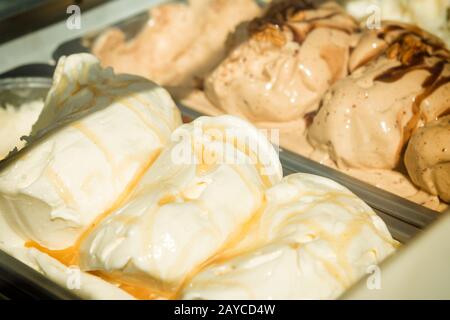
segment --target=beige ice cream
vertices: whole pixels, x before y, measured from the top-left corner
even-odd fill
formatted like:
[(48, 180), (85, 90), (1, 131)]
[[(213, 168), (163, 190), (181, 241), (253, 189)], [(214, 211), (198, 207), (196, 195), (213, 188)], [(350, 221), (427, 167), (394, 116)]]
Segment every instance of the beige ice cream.
[(258, 15), (261, 10), (254, 0), (192, 0), (187, 3), (174, 3), (164, 4), (151, 9), (150, 18), (141, 31), (131, 40), (125, 39), (125, 35), (118, 29), (109, 30), (99, 37), (91, 50), (101, 61), (104, 66), (112, 66), (116, 72), (136, 74), (146, 77), (162, 85), (169, 86), (196, 86), (203, 75), (214, 67), (224, 56), (225, 44), (228, 34), (234, 30), (237, 25)]
[(51, 249), (62, 249), (72, 246), (86, 229), (100, 216), (111, 210), (123, 200), (135, 183), (156, 158), (164, 145), (168, 142), (171, 132), (182, 122), (177, 108), (167, 92), (144, 78), (127, 75), (114, 75), (111, 69), (102, 69), (97, 59), (88, 53), (61, 58), (54, 75), (54, 82), (46, 99), (44, 108), (29, 137), (27, 147), (2, 164), (0, 175), (0, 209), (14, 230), (24, 238)]
[[(314, 147), (326, 150), (339, 167), (386, 169), (393, 169), (399, 164), (403, 147), (415, 129), (422, 123), (435, 119), (449, 108), (450, 84), (447, 77), (450, 77), (450, 54), (440, 46), (439, 40), (429, 35), (416, 33), (416, 29), (405, 26), (390, 25), (385, 27), (383, 31), (377, 32), (377, 37), (370, 32), (363, 36), (358, 46), (354, 49), (350, 63), (351, 69), (355, 69), (350, 76), (338, 82), (327, 92), (322, 101), (321, 107), (309, 129), (309, 138)], [(375, 56), (374, 60), (357, 67)], [(371, 48), (376, 42), (376, 49)]]
[[(439, 39), (413, 26), (393, 23), (386, 23), (382, 29), (377, 31), (366, 31), (353, 51), (349, 63), (351, 75), (339, 81), (325, 94), (320, 107), (308, 131), (308, 137), (313, 147), (326, 153), (339, 168), (346, 170), (388, 170), (401, 169), (402, 159), (402, 152), (413, 132), (423, 124), (436, 119), (447, 111), (450, 106), (450, 70), (449, 53)], [(386, 186), (388, 190), (404, 188), (392, 185)], [(414, 196), (409, 192), (396, 191), (404, 196)], [(405, 186), (405, 191), (411, 186)]]
[(279, 1), (271, 6), (262, 18), (254, 19), (246, 29), (236, 33), (232, 49), (228, 56), (205, 80), (205, 93), (210, 102), (222, 112), (241, 116), (257, 124), (287, 122), (300, 119), (308, 113), (315, 110), (322, 95), (334, 82), (346, 76), (351, 36), (357, 27), (355, 21), (333, 2), (326, 2), (322, 4), (314, 4), (308, 1)]
[(409, 142), (405, 155), (405, 164), (409, 174), (413, 182), (425, 190), (434, 195), (438, 195), (442, 200), (450, 203), (450, 116), (445, 116), (436, 121), (431, 122), (420, 128), (415, 132)]
[(392, 20), (414, 24), (442, 38), (447, 43), (447, 47), (450, 48), (450, 23), (449, 19), (450, 5), (450, 0), (338, 0), (352, 15), (361, 20), (366, 19), (367, 22), (372, 23), (376, 22), (378, 19), (383, 20)]
[(284, 180), (267, 191), (267, 205), (261, 217), (239, 245), (211, 259), (210, 265), (194, 277), (182, 292), (182, 297), (190, 299), (335, 299), (348, 287), (395, 250), (396, 243), (391, 237), (383, 221), (363, 202), (345, 188), (326, 178), (305, 174), (295, 174), (282, 179)]
[(15, 106), (7, 104), (4, 108), (0, 106), (0, 160), (4, 159), (14, 148), (21, 149), (25, 145), (25, 141), (20, 138), (29, 135), (31, 132), (33, 124), (36, 122), (42, 110), (44, 105), (43, 101), (35, 100), (23, 104), (19, 106)]
[(26, 248), (27, 239), (23, 237), (12, 229), (6, 218), (7, 214), (0, 206), (0, 249), (6, 253), (19, 260), (64, 288), (72, 290), (73, 294), (86, 299), (102, 299), (115, 300), (134, 299), (131, 295), (102, 279), (91, 274), (86, 273), (72, 267), (67, 266), (43, 252), (34, 248)]

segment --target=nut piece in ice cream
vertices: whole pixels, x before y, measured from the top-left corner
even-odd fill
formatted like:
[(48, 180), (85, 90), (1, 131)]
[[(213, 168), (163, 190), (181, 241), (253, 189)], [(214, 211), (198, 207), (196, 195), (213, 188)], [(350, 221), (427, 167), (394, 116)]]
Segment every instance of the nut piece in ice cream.
[(190, 0), (189, 4), (183, 3), (174, 3), (164, 4), (151, 9), (149, 21), (133, 39), (127, 41), (123, 32), (117, 29), (112, 29), (106, 32), (95, 42), (92, 51), (101, 61), (103, 66), (112, 66), (116, 72), (137, 74), (148, 78), (162, 85), (169, 86), (196, 86), (199, 79), (209, 71), (225, 57), (225, 44), (228, 34), (234, 30), (237, 25), (244, 21), (249, 20), (260, 14), (261, 10), (254, 0)]
[(172, 132), (182, 122), (178, 110), (167, 92), (146, 79), (128, 75), (115, 75), (111, 69), (102, 69), (98, 60), (90, 54), (79, 54), (61, 58), (55, 72), (53, 85), (48, 94), (43, 111), (33, 128), (25, 149), (9, 158), (0, 171), (0, 209), (6, 220), (22, 237), (48, 249), (62, 249), (72, 246), (97, 218), (111, 210), (125, 197), (140, 176), (153, 162), (169, 139)]
[(357, 28), (355, 21), (333, 2), (319, 4), (308, 1), (280, 1), (273, 4), (262, 18), (258, 18), (251, 22), (246, 30), (238, 32), (232, 49), (228, 56), (205, 81), (205, 94), (212, 104), (223, 112), (243, 117), (254, 123), (269, 122), (282, 122), (295, 120), (316, 109), (321, 96), (332, 84), (346, 75), (351, 35)]
[(307, 174), (295, 174), (287, 177), (267, 191), (267, 205), (259, 220), (238, 246), (210, 260), (210, 266), (196, 275), (183, 289), (182, 298), (187, 299), (331, 299), (336, 298), (367, 272), (367, 267), (376, 265), (394, 251), (397, 244), (392, 238), (382, 220), (362, 201), (345, 188), (329, 179)]
[(251, 222), (263, 203), (265, 190), (282, 179), (281, 166), (275, 150), (264, 135), (247, 122), (231, 116), (202, 117), (189, 124), (179, 127), (173, 134), (172, 144), (167, 147), (141, 180), (130, 200), (100, 223), (80, 246), (80, 265), (83, 270), (100, 272), (114, 281), (131, 289), (134, 295), (141, 298), (171, 298), (187, 275), (199, 268), (202, 263), (222, 248), (233, 243), (235, 237), (246, 232), (247, 225)]
[(339, 81), (329, 89), (321, 102), (321, 106), (308, 131), (308, 137), (313, 146), (329, 153), (340, 168), (350, 167), (354, 168), (393, 169), (399, 165), (402, 151), (414, 130), (423, 124), (438, 118), (449, 108), (450, 84), (450, 55), (440, 40), (416, 27), (402, 24), (386, 23), (381, 30), (366, 31), (350, 57), (350, 65), (351, 75)]
[(409, 142), (405, 155), (404, 161), (410, 177), (414, 183), (430, 193), (434, 195), (438, 195), (443, 201), (450, 202), (450, 116), (445, 116), (438, 120), (429, 123), (415, 132)]

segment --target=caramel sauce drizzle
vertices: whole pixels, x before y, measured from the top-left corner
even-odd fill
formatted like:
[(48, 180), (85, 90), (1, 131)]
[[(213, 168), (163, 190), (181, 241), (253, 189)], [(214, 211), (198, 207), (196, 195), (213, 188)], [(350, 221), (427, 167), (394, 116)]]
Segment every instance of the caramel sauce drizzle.
[[(379, 238), (397, 248), (399, 247), (399, 243), (394, 240), (388, 238), (377, 229), (369, 220), (359, 216), (355, 216), (348, 224), (343, 232), (339, 235), (333, 235), (328, 232), (318, 223), (312, 219), (302, 217), (302, 213), (310, 210), (324, 201), (312, 204), (302, 209), (302, 212), (295, 209), (284, 218), (282, 223), (276, 226), (274, 233), (279, 233), (282, 228), (289, 224), (295, 224), (300, 223), (306, 225), (311, 229), (313, 234), (323, 239), (335, 250), (337, 258), (336, 263), (332, 263), (314, 253), (301, 243), (292, 241), (289, 245), (295, 250), (301, 248), (321, 262), (326, 271), (336, 279), (340, 283), (342, 287), (346, 287), (350, 285), (354, 276), (352, 267), (347, 256), (347, 251), (355, 236), (361, 232), (364, 227), (370, 228)], [(236, 246), (243, 239), (252, 231), (261, 226), (260, 221), (266, 205), (266, 201), (264, 204), (251, 220), (238, 231), (223, 247), (218, 253), (203, 263), (199, 268), (203, 269), (224, 263), (238, 256), (248, 254), (265, 245), (269, 239), (266, 239), (264, 235), (258, 237), (256, 242), (249, 243), (242, 248), (235, 250)], [(336, 204), (342, 207), (348, 207), (345, 202), (340, 201), (340, 199), (347, 198), (352, 198), (355, 196), (344, 193), (338, 192), (331, 192), (322, 199)], [(229, 285), (227, 281), (212, 279), (208, 280), (219, 285)], [(323, 196), (312, 192), (305, 192), (300, 196)], [(199, 271), (194, 271), (196, 272), (186, 278), (186, 283), (190, 282), (192, 278)], [(291, 202), (283, 204), (283, 207), (296, 204), (295, 200)], [(373, 250), (374, 255), (377, 256), (377, 252)], [(266, 218), (271, 219), (271, 214)], [(200, 286), (203, 281), (199, 281)], [(233, 281), (232, 285), (237, 285)], [(180, 298), (179, 294), (175, 297)], [(278, 239), (276, 235), (274, 239)]]
[(160, 153), (159, 149), (149, 156), (148, 161), (135, 176), (133, 180), (127, 186), (124, 191), (112, 205), (110, 208), (101, 214), (86, 228), (81, 235), (72, 246), (61, 250), (55, 250), (49, 249), (41, 245), (34, 241), (30, 240), (25, 243), (25, 247), (30, 248), (34, 248), (42, 252), (47, 254), (67, 266), (79, 265), (79, 260), (80, 248), (83, 242), (100, 223), (130, 198), (132, 192), (135, 188), (142, 177)]
[(196, 275), (203, 270), (210, 266), (224, 262), (236, 255), (236, 253), (230, 256), (228, 252), (232, 248), (236, 246), (240, 241), (244, 239), (251, 229), (256, 226), (262, 215), (266, 207), (266, 199), (263, 199), (263, 202), (259, 209), (254, 212), (247, 221), (238, 228), (229, 236), (227, 241), (217, 250), (215, 254), (205, 261), (193, 269), (185, 278), (182, 282), (179, 288), (175, 292), (173, 297), (176, 299), (180, 298), (181, 292), (193, 278)]
[[(89, 273), (97, 276), (110, 283), (115, 285), (136, 298), (145, 300), (166, 299), (176, 299), (180, 294), (185, 285), (198, 273), (204, 268), (218, 261), (218, 257), (227, 249), (237, 244), (248, 232), (250, 228), (254, 225), (261, 215), (265, 206), (264, 204), (252, 214), (248, 220), (229, 236), (225, 243), (220, 247), (212, 257), (194, 268), (179, 285), (166, 284), (155, 279), (144, 283), (140, 283), (135, 280), (117, 272), (90, 271)], [(80, 265), (80, 248), (82, 244), (95, 228), (113, 212), (122, 206), (131, 196), (132, 192), (139, 182), (142, 177), (157, 157), (159, 151), (150, 157), (149, 161), (139, 172), (116, 202), (106, 211), (97, 217), (93, 223), (88, 227), (71, 247), (61, 250), (52, 250), (40, 245), (34, 241), (27, 241), (25, 245), (28, 248), (34, 248), (54, 258), (67, 266)], [(222, 134), (220, 137), (211, 137), (215, 140), (219, 140), (225, 143), (230, 143), (237, 150), (245, 154), (250, 158), (256, 160), (255, 166), (261, 178), (261, 183), (267, 187), (273, 185), (269, 177), (263, 174), (264, 165), (255, 153), (244, 143), (239, 143), (237, 136), (229, 140), (224, 138), (226, 137), (225, 128), (213, 128), (219, 129)], [(193, 149), (201, 153), (198, 156), (200, 163), (196, 166), (200, 175), (210, 170), (213, 166), (204, 163), (206, 150), (202, 144), (200, 149)], [(160, 199), (159, 204), (163, 205), (175, 200), (175, 196), (171, 195), (166, 195)], [(244, 176), (235, 165), (234, 169), (248, 185), (250, 192), (256, 192), (246, 180)], [(204, 130), (210, 129), (206, 126)]]

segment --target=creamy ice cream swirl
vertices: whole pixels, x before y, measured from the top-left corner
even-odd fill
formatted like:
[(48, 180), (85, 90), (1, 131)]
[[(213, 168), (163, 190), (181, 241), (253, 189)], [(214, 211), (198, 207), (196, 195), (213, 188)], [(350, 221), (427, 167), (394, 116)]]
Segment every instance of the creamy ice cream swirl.
[(201, 264), (218, 251), (234, 242), (234, 238), (246, 230), (246, 225), (252, 221), (264, 202), (265, 189), (281, 180), (282, 173), (277, 154), (264, 135), (243, 120), (230, 116), (202, 117), (189, 124), (180, 127), (174, 132), (172, 142), (142, 178), (126, 205), (116, 210), (96, 227), (80, 245), (80, 265), (83, 270), (100, 272), (126, 288), (133, 288), (131, 292), (142, 298), (173, 298), (185, 278), (199, 270)]
[(367, 268), (376, 264), (394, 251), (397, 244), (391, 237), (383, 222), (369, 207), (343, 187), (326, 178), (298, 173), (284, 178), (281, 182), (267, 191), (267, 204), (260, 218), (239, 245), (211, 259), (209, 266), (196, 275), (183, 290), (182, 297), (189, 299), (331, 299), (336, 298), (359, 278), (367, 272)]

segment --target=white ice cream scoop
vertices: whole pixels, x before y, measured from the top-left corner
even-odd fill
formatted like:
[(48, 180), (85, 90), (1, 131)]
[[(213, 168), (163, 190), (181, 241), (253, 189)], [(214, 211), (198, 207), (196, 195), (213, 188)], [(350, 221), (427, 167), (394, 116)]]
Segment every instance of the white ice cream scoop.
[(142, 285), (159, 290), (175, 291), (188, 274), (195, 271), (206, 260), (235, 239), (257, 213), (264, 201), (265, 190), (280, 181), (282, 176), (281, 166), (275, 150), (266, 137), (249, 123), (232, 116), (202, 117), (189, 124), (179, 127), (172, 136), (172, 142), (143, 177), (129, 201), (99, 224), (80, 246), (80, 264), (83, 270), (95, 270), (117, 275), (135, 285)]
[(326, 178), (305, 174), (295, 174), (287, 177), (281, 182), (267, 191), (267, 205), (259, 220), (247, 233), (239, 244), (210, 260), (210, 265), (195, 276), (184, 288), (181, 298), (186, 299), (330, 299), (338, 297), (342, 292), (392, 252), (396, 245), (382, 220), (361, 200), (344, 187)]
[(46, 99), (44, 108), (28, 139), (28, 146), (2, 166), (0, 173), (0, 209), (14, 230), (23, 237), (50, 249), (62, 249), (73, 245), (83, 232), (101, 215), (111, 210), (120, 203), (143, 173), (148, 169), (169, 139), (171, 132), (182, 123), (179, 112), (167, 92), (148, 80), (135, 76), (114, 74), (111, 69), (103, 69), (95, 57), (88, 54), (78, 54), (61, 58), (55, 72), (53, 85)]

